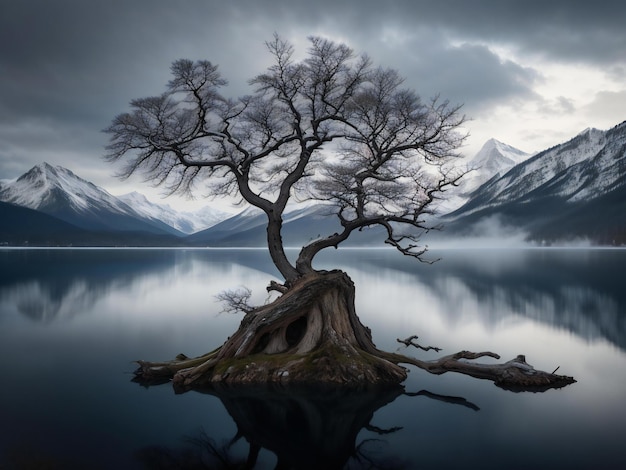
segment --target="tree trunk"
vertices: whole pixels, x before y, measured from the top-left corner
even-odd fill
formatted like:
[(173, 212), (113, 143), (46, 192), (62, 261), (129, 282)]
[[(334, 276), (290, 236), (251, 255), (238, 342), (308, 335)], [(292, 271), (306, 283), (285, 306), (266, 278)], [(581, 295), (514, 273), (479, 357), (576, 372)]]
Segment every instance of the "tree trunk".
[(300, 274), (296, 269), (289, 261), (286, 255), (282, 238), (282, 211), (275, 212), (275, 209), (271, 209), (266, 212), (268, 217), (267, 232), (267, 243), (271, 259), (288, 284), (300, 276)]
[(245, 315), (238, 330), (219, 349), (199, 358), (189, 359), (181, 355), (174, 361), (163, 363), (150, 363), (138, 360), (140, 367), (136, 373), (143, 379), (172, 377), (175, 384), (183, 388), (208, 382), (241, 383), (347, 383), (352, 384), (401, 383), (406, 377), (406, 369), (382, 357), (372, 341), (370, 331), (359, 321), (354, 308), (354, 285), (347, 275), (339, 271), (312, 273), (297, 280), (286, 293), (272, 303)]
[[(237, 331), (217, 350), (192, 359), (180, 354), (174, 361), (158, 363), (138, 361), (139, 367), (135, 373), (137, 381), (146, 382), (172, 379), (176, 387), (182, 390), (207, 383), (241, 384), (252, 383), (347, 384), (351, 386), (362, 386), (374, 384), (397, 384), (405, 380), (408, 370), (398, 364), (411, 364), (434, 374), (453, 371), (479, 378), (488, 379), (503, 387), (533, 390), (561, 387), (575, 381), (571, 378), (537, 371), (523, 361), (523, 356), (503, 364), (475, 364), (467, 361), (483, 356), (500, 357), (492, 352), (474, 353), (465, 351), (433, 361), (424, 361), (398, 354), (378, 350), (372, 341), (370, 330), (361, 323), (354, 309), (355, 288), (349, 277), (340, 271), (310, 273), (297, 279), (278, 299), (245, 315)], [(401, 342), (413, 345), (410, 338)]]

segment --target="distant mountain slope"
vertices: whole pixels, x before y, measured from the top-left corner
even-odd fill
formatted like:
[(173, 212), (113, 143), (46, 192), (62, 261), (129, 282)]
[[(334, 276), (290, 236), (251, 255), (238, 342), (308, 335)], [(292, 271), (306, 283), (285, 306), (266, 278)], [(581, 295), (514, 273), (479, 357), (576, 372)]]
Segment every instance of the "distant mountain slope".
[(626, 121), (607, 131), (587, 129), (567, 142), (544, 151), (516, 166), (501, 177), (492, 179), (476, 190), (464, 206), (445, 217), (449, 231), (458, 235), (472, 230), (476, 223), (487, 218), (496, 217), (503, 223), (527, 232), (530, 239), (551, 241), (585, 238), (604, 243), (611, 239), (618, 243), (625, 238), (620, 227), (626, 226), (626, 196), (624, 188), (626, 181)]
[(37, 165), (13, 182), (6, 183), (0, 187), (0, 201), (14, 204), (43, 212), (81, 228), (88, 230), (123, 231), (140, 231), (158, 234), (182, 235), (181, 232), (159, 220), (146, 218), (121, 201), (104, 190), (77, 176), (69, 170), (59, 166), (54, 167), (46, 163)]
[(137, 192), (133, 192), (117, 197), (122, 201), (132, 207), (134, 211), (146, 218), (161, 221), (185, 234), (191, 234), (208, 228), (230, 217), (229, 213), (207, 206), (196, 211), (178, 211), (166, 204), (157, 204), (150, 201), (142, 194)]
[(83, 229), (39, 211), (8, 203), (0, 202), (0, 245), (19, 246), (175, 246), (179, 241), (178, 237), (167, 235), (160, 235), (141, 232), (93, 231)]
[[(210, 228), (187, 237), (186, 242), (193, 245), (212, 246), (267, 246), (266, 225), (266, 216), (261, 210), (255, 207), (249, 207), (240, 213)], [(339, 223), (326, 206), (316, 205), (291, 210), (285, 213), (283, 225), (283, 239), (286, 246), (301, 246), (305, 243), (322, 235), (329, 235), (340, 229)]]
[(534, 233), (534, 238), (539, 241), (543, 240), (548, 241), (568, 239), (587, 239), (601, 245), (626, 245), (626, 184), (622, 184), (614, 189), (595, 198), (565, 205), (568, 211), (564, 212), (556, 212), (554, 216), (539, 224)]
[(212, 246), (261, 246), (265, 244), (265, 216), (261, 210), (255, 207), (249, 207), (241, 212), (207, 229), (190, 235), (186, 238), (186, 242), (193, 245)]
[(0, 202), (0, 220), (2, 220), (2, 224), (0, 224), (0, 243), (14, 244), (35, 243), (39, 243), (43, 241), (54, 243), (56, 241), (69, 239), (74, 240), (82, 236), (86, 236), (87, 232), (59, 219), (41, 212), (12, 204), (8, 203)]
[[(186, 244), (194, 246), (243, 247), (262, 247), (267, 246), (266, 217), (260, 210), (254, 207), (250, 207), (240, 213), (206, 230), (188, 236), (185, 240)], [(283, 239), (285, 247), (301, 247), (318, 238), (330, 235), (342, 229), (338, 219), (330, 205), (318, 204), (294, 208), (285, 212), (283, 226)], [(386, 237), (383, 228), (376, 227), (355, 232), (343, 245), (347, 246), (382, 245)]]

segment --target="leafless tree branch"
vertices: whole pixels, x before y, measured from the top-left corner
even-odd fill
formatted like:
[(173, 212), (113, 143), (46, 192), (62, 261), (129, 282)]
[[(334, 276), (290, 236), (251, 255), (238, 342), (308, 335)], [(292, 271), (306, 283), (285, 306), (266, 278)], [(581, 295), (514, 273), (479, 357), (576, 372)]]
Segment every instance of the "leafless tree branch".
[(241, 287), (234, 290), (225, 290), (216, 295), (217, 300), (223, 303), (223, 307), (222, 311), (225, 313), (249, 313), (255, 310), (255, 307), (249, 305), (249, 300), (251, 296), (251, 290), (246, 287)]
[[(379, 225), (387, 230), (387, 242), (403, 253), (420, 259), (426, 250), (419, 246), (419, 233), (433, 229), (423, 218), (434, 211), (433, 205), (450, 186), (455, 186), (465, 172), (451, 170), (459, 156), (456, 152), (466, 137), (460, 130), (465, 121), (460, 108), (436, 97), (426, 103), (412, 90), (403, 87), (403, 79), (396, 70), (374, 67), (367, 55), (357, 56), (349, 46), (318, 37), (311, 37), (307, 58), (296, 61), (293, 45), (276, 35), (265, 44), (274, 61), (272, 65), (249, 81), (254, 93), (235, 99), (225, 97), (221, 91), (227, 83), (221, 76), (217, 66), (208, 61), (176, 60), (171, 67), (172, 77), (162, 95), (132, 100), (130, 111), (117, 116), (105, 131), (110, 135), (107, 157), (112, 162), (123, 160), (122, 178), (141, 171), (147, 180), (165, 189), (166, 194), (193, 194), (201, 187), (210, 197), (233, 196), (260, 208), (268, 217), (268, 245), (272, 259), (287, 282), (312, 271), (312, 260), (320, 250), (342, 243), (356, 230)], [(343, 228), (341, 232), (312, 242), (304, 248), (294, 265), (285, 255), (281, 236), (282, 216), (290, 200), (321, 201), (333, 208)]]

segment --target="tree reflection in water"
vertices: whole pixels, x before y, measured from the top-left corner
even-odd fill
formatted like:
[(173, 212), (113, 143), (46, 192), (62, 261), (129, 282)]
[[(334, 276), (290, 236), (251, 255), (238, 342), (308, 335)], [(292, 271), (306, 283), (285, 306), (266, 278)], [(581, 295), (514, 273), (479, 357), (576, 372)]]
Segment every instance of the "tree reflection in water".
[[(220, 443), (203, 432), (198, 436), (187, 438), (188, 447), (177, 450), (158, 447), (143, 448), (137, 456), (148, 469), (252, 469), (257, 465), (260, 451), (265, 448), (277, 457), (276, 469), (357, 469), (361, 468), (388, 469), (410, 468), (412, 464), (381, 452), (381, 443), (384, 435), (400, 431), (401, 427), (385, 429), (375, 426), (372, 421), (375, 412), (402, 395), (417, 397), (422, 396), (448, 403), (462, 405), (478, 412), (479, 407), (463, 398), (438, 395), (425, 390), (407, 393), (402, 385), (357, 390), (325, 386), (241, 386), (233, 387), (220, 385), (197, 391), (218, 397), (237, 426), (237, 433), (231, 440)], [(233, 445), (243, 438), (248, 444), (248, 456), (234, 456)], [(357, 440), (362, 429), (377, 434), (381, 438)]]

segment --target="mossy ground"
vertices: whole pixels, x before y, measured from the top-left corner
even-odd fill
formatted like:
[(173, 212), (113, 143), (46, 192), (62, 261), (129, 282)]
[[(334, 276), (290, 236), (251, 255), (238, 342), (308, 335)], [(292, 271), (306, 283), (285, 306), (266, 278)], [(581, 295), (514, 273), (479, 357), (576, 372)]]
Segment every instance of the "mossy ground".
[[(250, 355), (240, 358), (230, 358), (219, 361), (214, 368), (208, 381), (213, 382), (238, 383), (292, 383), (313, 384), (321, 382), (342, 384), (349, 383), (354, 385), (380, 383), (399, 383), (406, 378), (403, 368), (394, 365), (383, 359), (367, 352), (359, 350), (346, 351), (345, 349), (331, 345), (325, 345), (307, 354), (291, 354), (287, 353)], [(393, 373), (388, 370), (391, 366)]]

